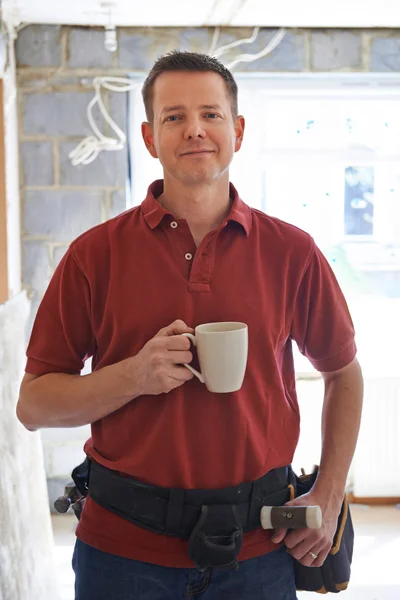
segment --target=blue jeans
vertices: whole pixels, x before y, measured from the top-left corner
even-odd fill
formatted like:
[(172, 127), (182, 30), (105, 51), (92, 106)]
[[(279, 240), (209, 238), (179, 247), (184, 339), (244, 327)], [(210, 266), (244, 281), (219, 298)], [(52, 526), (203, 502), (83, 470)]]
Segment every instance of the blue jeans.
[(235, 571), (229, 570), (209, 569), (203, 572), (195, 568), (177, 568), (165, 567), (124, 558), (102, 552), (77, 540), (75, 546), (72, 563), (75, 574), (75, 600), (296, 600), (293, 560), (283, 547), (265, 555), (240, 562), (239, 569)]

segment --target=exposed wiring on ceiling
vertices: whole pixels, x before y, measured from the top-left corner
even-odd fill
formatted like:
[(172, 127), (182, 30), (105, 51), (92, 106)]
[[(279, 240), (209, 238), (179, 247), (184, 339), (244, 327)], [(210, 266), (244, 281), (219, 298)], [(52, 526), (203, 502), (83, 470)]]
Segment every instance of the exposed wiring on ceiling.
[[(286, 33), (285, 29), (281, 28), (270, 41), (263, 50), (255, 54), (241, 54), (229, 64), (225, 65), (228, 69), (232, 69), (241, 62), (252, 62), (267, 55), (273, 51), (281, 42)], [(225, 45), (219, 48), (216, 48), (217, 42), (219, 37), (220, 29), (218, 26), (215, 30), (209, 51), (209, 54), (215, 58), (219, 58), (233, 48), (246, 44), (252, 43), (256, 41), (261, 27), (255, 27), (252, 36), (248, 38), (241, 39)]]
[[(89, 104), (87, 108), (87, 116), (90, 124), (95, 135), (87, 137), (79, 143), (77, 147), (68, 154), (73, 166), (81, 164), (87, 165), (94, 161), (101, 151), (115, 151), (123, 149), (126, 143), (126, 136), (111, 117), (104, 104), (101, 94), (102, 87), (114, 92), (127, 92), (135, 88), (135, 84), (130, 80), (126, 78), (116, 77), (96, 77), (93, 82), (95, 89), (95, 96)], [(116, 138), (109, 137), (100, 132), (93, 118), (92, 110), (97, 103), (103, 117), (117, 136)]]
[(210, 48), (209, 47), (208, 54), (210, 56), (215, 57), (215, 51), (219, 36), (220, 31), (220, 27), (215, 27), (213, 36)]
[[(87, 137), (79, 143), (77, 147), (68, 154), (73, 166), (89, 164), (95, 160), (101, 151), (115, 151), (123, 149), (126, 143), (126, 136), (111, 117), (105, 106), (101, 94), (102, 87), (114, 92), (127, 92), (137, 87), (129, 79), (118, 77), (96, 77), (93, 82), (95, 90), (95, 96), (87, 108), (87, 117), (95, 135)], [(216, 58), (221, 57), (233, 48), (246, 44), (250, 44), (256, 41), (261, 27), (255, 27), (251, 37), (238, 40), (220, 47), (216, 48), (221, 28), (216, 27), (208, 54)], [(281, 28), (261, 52), (254, 54), (241, 54), (234, 60), (225, 66), (229, 69), (233, 69), (239, 62), (252, 62), (269, 54), (280, 44), (286, 32), (285, 28)], [(102, 116), (118, 137), (109, 137), (100, 132), (93, 118), (92, 110), (97, 103)]]
[(225, 66), (229, 69), (232, 69), (241, 62), (252, 62), (261, 58), (269, 54), (280, 44), (286, 33), (286, 29), (281, 28), (270, 41), (264, 49), (258, 53), (254, 54), (241, 54), (233, 61)]
[(220, 27), (216, 27), (214, 33), (213, 38), (209, 52), (209, 55), (217, 58), (225, 53), (229, 50), (235, 47), (239, 46), (243, 44), (253, 43), (257, 39), (260, 27), (255, 27), (252, 35), (250, 38), (246, 38), (233, 42), (221, 47), (216, 50), (216, 46), (219, 36), (220, 31)]
[(20, 31), (21, 31), (25, 28), (32, 25), (32, 23), (28, 22), (23, 22), (19, 24), (15, 29), (16, 34), (18, 35)]

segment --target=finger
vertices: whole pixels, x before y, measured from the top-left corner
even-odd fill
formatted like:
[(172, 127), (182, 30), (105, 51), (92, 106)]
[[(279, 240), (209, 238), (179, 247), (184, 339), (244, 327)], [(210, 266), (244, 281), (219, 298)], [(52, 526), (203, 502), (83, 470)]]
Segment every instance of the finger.
[(316, 551), (317, 557), (318, 558), (313, 561), (312, 566), (318, 567), (322, 566), (326, 559), (331, 549), (331, 545), (328, 544), (328, 545), (318, 552), (318, 555)]
[(305, 566), (318, 567), (322, 566), (325, 560), (330, 548), (329, 544), (324, 543), (323, 545), (319, 544), (312, 547), (300, 558), (296, 557), (291, 551), (292, 556), (295, 558)]
[(170, 336), (165, 338), (162, 342), (165, 348), (170, 351), (180, 351), (189, 350), (191, 347), (191, 342), (186, 336), (180, 335)]
[(315, 548), (319, 551), (320, 549), (324, 548), (327, 543), (326, 537), (317, 537), (314, 535), (310, 535), (309, 530), (303, 530), (304, 534), (302, 538), (297, 537), (292, 534), (299, 532), (290, 532), (290, 533), (285, 540), (285, 545), (287, 546), (288, 550), (292, 556), (298, 560), (302, 559), (311, 549)]
[(311, 539), (309, 530), (302, 528), (304, 529), (298, 529), (292, 530), (286, 535), (285, 540), (285, 545), (290, 549), (294, 548), (308, 538), (310, 541), (310, 546), (318, 540), (315, 536)]
[(173, 364), (178, 365), (182, 365), (186, 363), (190, 363), (193, 359), (193, 354), (189, 351), (171, 351), (169, 352), (168, 353), (168, 358)]
[(280, 543), (285, 537), (287, 533), (288, 529), (278, 528), (276, 529), (275, 529), (271, 537), (271, 540), (275, 543)]
[(295, 546), (291, 547), (287, 546), (288, 552), (297, 560), (301, 561), (304, 559), (309, 562), (311, 562), (314, 560), (308, 552), (313, 551), (318, 557), (318, 553), (312, 549), (316, 546), (308, 540), (305, 541)]
[(160, 330), (157, 335), (170, 336), (175, 335), (179, 335), (183, 333), (192, 333), (195, 331), (191, 328), (182, 320), (177, 320), (172, 323), (166, 327)]
[(194, 376), (190, 370), (185, 367), (173, 367), (169, 374), (170, 380), (174, 383), (174, 387), (178, 387), (187, 381), (191, 380)]
[[(309, 567), (314, 566), (315, 561), (314, 554), (318, 559), (318, 555), (317, 552), (312, 549), (305, 554), (305, 555), (301, 557), (297, 557), (292, 551), (288, 552), (292, 555), (292, 557), (303, 565)], [(310, 553), (312, 552), (313, 554)]]

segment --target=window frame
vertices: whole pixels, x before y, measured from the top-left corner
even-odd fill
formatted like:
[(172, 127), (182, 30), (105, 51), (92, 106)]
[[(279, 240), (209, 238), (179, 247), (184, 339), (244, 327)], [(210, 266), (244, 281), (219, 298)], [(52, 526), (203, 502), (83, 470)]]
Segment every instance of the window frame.
[[(257, 73), (235, 74), (239, 90), (239, 110), (258, 117), (247, 119), (243, 147), (235, 157), (231, 169), (232, 181), (245, 201), (252, 205), (252, 199), (261, 204), (257, 207), (269, 213), (268, 206), (262, 206), (264, 178), (256, 175), (265, 171), (267, 163), (279, 158), (279, 154), (289, 157), (288, 149), (272, 149), (265, 146), (262, 141), (265, 131), (263, 115), (271, 99), (288, 98), (318, 98), (322, 97), (351, 98), (363, 100), (374, 99), (389, 100), (397, 103), (400, 99), (400, 73), (330, 73), (318, 74), (304, 73), (272, 74)], [(385, 174), (392, 164), (400, 165), (400, 152), (381, 156), (360, 147), (345, 152), (341, 149), (318, 152), (307, 150), (302, 153), (301, 159), (309, 161), (317, 158), (331, 164), (333, 160), (343, 168), (343, 215), (344, 213), (344, 166), (375, 166), (375, 174), (380, 173), (378, 178), (385, 179)], [(139, 189), (135, 174), (142, 176), (145, 171), (142, 167), (146, 150), (141, 138), (138, 115), (143, 114), (141, 92), (141, 88), (144, 79), (142, 73), (133, 77), (137, 85), (130, 95), (130, 129), (132, 188), (131, 205), (139, 204), (144, 198), (143, 186)], [(382, 232), (385, 228), (380, 216), (374, 214), (374, 236), (345, 236), (344, 231), (344, 220), (342, 240), (350, 244), (364, 243), (372, 245), (383, 242)], [(298, 379), (313, 379), (321, 376), (305, 358), (301, 363), (296, 363), (296, 375)], [(249, 181), (248, 193), (242, 191), (241, 178)], [(299, 161), (298, 149), (293, 155), (294, 160)], [(374, 202), (374, 212), (380, 210), (378, 204)], [(251, 111), (244, 110), (247, 104)]]

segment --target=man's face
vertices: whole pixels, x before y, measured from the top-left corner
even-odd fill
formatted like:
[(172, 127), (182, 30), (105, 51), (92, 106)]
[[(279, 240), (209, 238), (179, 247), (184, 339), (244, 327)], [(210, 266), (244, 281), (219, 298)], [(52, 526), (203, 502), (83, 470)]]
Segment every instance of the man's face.
[(178, 180), (185, 185), (209, 184), (225, 175), (228, 180), (228, 169), (234, 154), (240, 149), (244, 128), (244, 117), (233, 118), (230, 100), (224, 79), (215, 72), (195, 72), (180, 71), (163, 73), (157, 79), (154, 86), (153, 103), (154, 120), (152, 124), (144, 123), (141, 127), (146, 146), (153, 157), (158, 158), (163, 166), (165, 178)]

